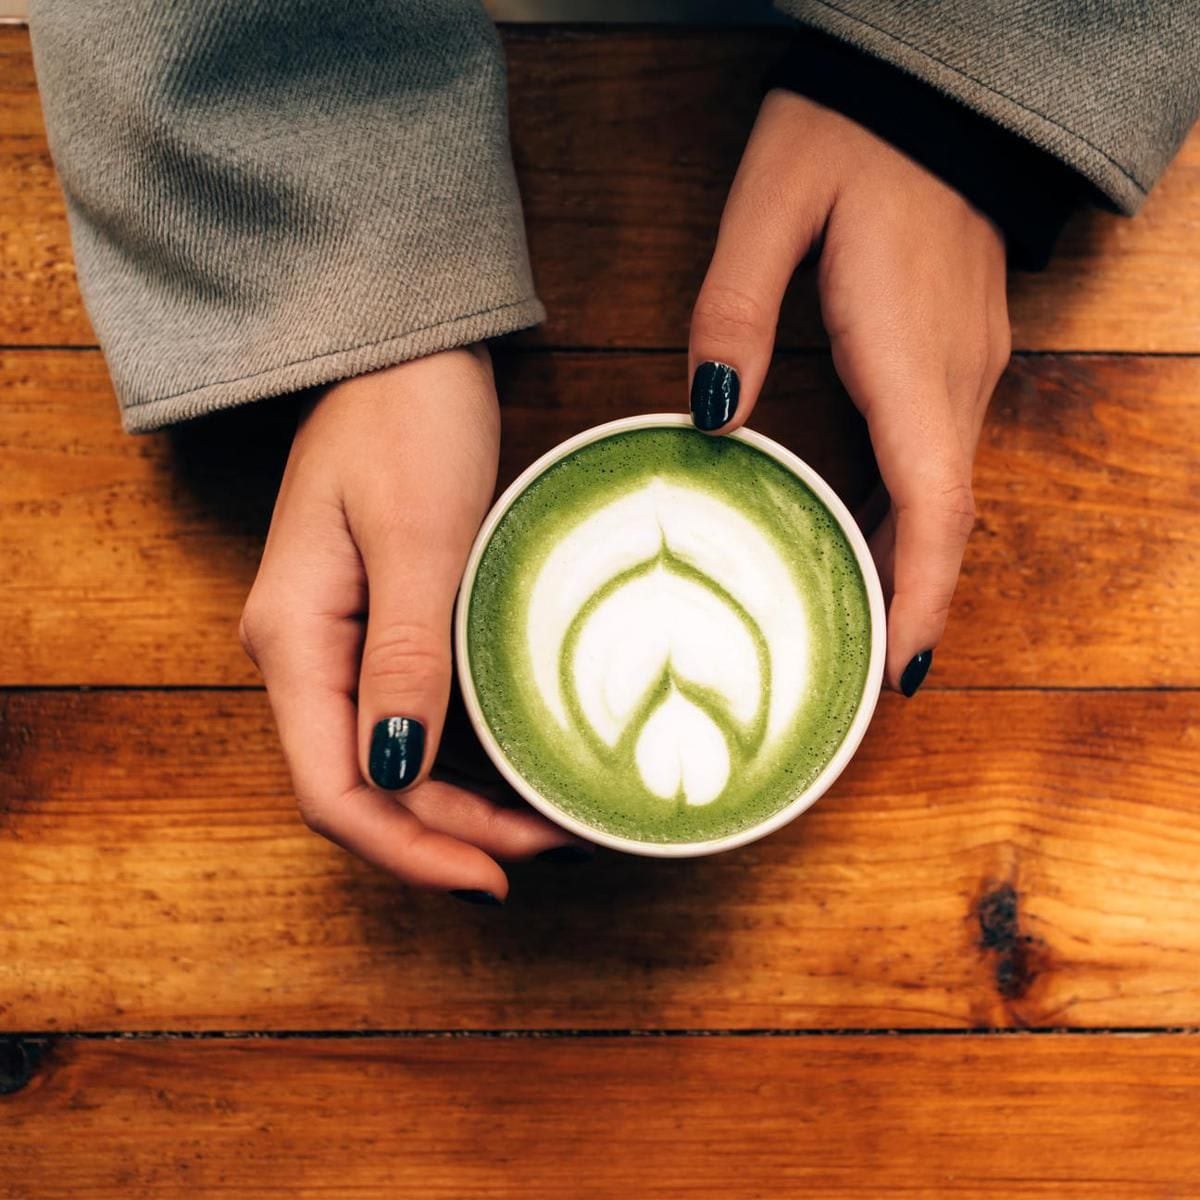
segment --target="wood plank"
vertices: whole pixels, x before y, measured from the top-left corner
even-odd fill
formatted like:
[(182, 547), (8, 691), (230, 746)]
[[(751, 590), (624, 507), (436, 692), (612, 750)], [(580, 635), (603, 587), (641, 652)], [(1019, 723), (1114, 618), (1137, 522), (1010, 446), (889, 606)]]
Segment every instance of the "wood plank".
[(0, 1030), (633, 1028), (637, 1029), (1200, 1025), (1200, 697), (1195, 693), (926, 693), (910, 704), (889, 695), (851, 768), (821, 805), (777, 836), (739, 852), (694, 862), (659, 862), (609, 855), (574, 871), (536, 863), (514, 869), (512, 899), (504, 912), (470, 910), (442, 896), (411, 894), (307, 832), (297, 821), (266, 702), (261, 693), (9, 693), (0, 720)]
[[(289, 431), (287, 403), (259, 406), (167, 434), (135, 439), (120, 434), (102, 362), (96, 352), (10, 352), (0, 354), (0, 525), (0, 684), (227, 684), (257, 681), (234, 636), (238, 611), (250, 585)], [(1197, 635), (1200, 621), (1200, 360), (1040, 356), (1016, 361), (1003, 383), (982, 444), (976, 476), (981, 521), (968, 553), (951, 626), (928, 686), (1196, 686), (1200, 681)], [(502, 477), (507, 481), (536, 455), (579, 429), (632, 412), (682, 409), (684, 360), (677, 354), (509, 354), (500, 365), (505, 431)], [(754, 424), (800, 451), (854, 504), (870, 482), (870, 455), (863, 431), (822, 357), (782, 356)]]
[[(782, 31), (615, 30), (581, 31), (509, 29), (504, 34), (510, 65), (513, 142), (530, 232), (535, 276), (551, 314), (547, 325), (528, 339), (544, 345), (678, 347), (685, 345), (689, 310), (705, 268), (725, 194), (757, 105), (760, 79), (779, 53)], [(1200, 133), (1196, 131), (1135, 222), (1093, 211), (1072, 222), (1050, 272), (1016, 279), (1011, 300), (1018, 348), (1198, 352), (1200, 342)], [(46, 149), (25, 30), (0, 29), (0, 233), (0, 339), (9, 344), (90, 345), (94, 339), (76, 291), (62, 203)], [(781, 346), (819, 346), (822, 337), (810, 280), (798, 284), (781, 326)]]
[(63, 199), (47, 147), (26, 29), (0, 27), (0, 198), (0, 342), (7, 344), (94, 344), (95, 338), (78, 292)]
[(1200, 1165), (1194, 1118), (1200, 1104), (1200, 1038), (1183, 1036), (1064, 1037), (549, 1039), (73, 1042), (56, 1046), (29, 1088), (1, 1101), (0, 1196), (13, 1200), (169, 1200), (173, 1197), (418, 1197), (422, 1200), (610, 1199), (615, 1196), (848, 1199), (886, 1194), (921, 1200), (1019, 1198), (1163, 1200), (1193, 1196)]
[[(780, 30), (738, 34), (698, 31), (551, 33), (508, 31), (512, 136), (539, 289), (551, 315), (546, 325), (528, 340), (550, 345), (685, 346), (691, 306), (708, 263), (724, 199), (757, 107), (761, 80), (780, 53)], [(1200, 128), (1193, 134), (1135, 222), (1095, 210), (1078, 214), (1064, 236), (1052, 268), (1040, 276), (1016, 275), (1010, 300), (1017, 349), (1193, 352), (1200, 349)], [(823, 344), (811, 277), (797, 280), (780, 324), (779, 345), (798, 349)]]

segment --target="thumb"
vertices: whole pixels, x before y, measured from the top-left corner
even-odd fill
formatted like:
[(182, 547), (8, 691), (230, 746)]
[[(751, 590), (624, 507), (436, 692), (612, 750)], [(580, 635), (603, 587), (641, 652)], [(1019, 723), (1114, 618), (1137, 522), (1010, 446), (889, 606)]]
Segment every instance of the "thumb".
[(358, 696), (360, 758), (364, 776), (380, 788), (393, 791), (407, 788), (429, 773), (441, 735), (451, 686), (451, 612), (466, 548), (458, 555), (436, 546), (420, 549), (422, 542), (396, 528), (360, 535), (359, 544), (369, 584), (369, 613), (361, 663)]
[(694, 425), (705, 432), (726, 432), (741, 426), (752, 412), (769, 369), (782, 299), (795, 269), (822, 231), (831, 200), (826, 185), (805, 175), (790, 119), (789, 103), (797, 98), (773, 91), (764, 104), (733, 183), (720, 224), (716, 247), (692, 313), (689, 347), (690, 407)]
[(426, 778), (441, 737), (451, 685), (451, 630), (454, 601), (472, 541), (494, 486), (496, 409), (490, 368), (476, 357), (456, 352), (408, 364), (407, 371), (419, 370), (418, 384), (386, 411), (404, 413), (404, 434), (395, 438), (390, 471), (363, 472), (346, 503), (346, 515), (367, 579), (367, 620), (357, 695), (359, 757), (363, 776), (382, 789), (397, 791)]

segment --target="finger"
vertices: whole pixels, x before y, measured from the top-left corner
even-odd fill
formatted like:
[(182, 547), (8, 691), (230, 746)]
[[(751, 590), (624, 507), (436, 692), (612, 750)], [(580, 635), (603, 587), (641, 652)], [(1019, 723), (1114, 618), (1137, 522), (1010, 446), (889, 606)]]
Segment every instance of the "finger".
[(889, 605), (894, 591), (895, 514), (890, 507), (868, 538), (868, 545), (876, 566), (885, 600)]
[(971, 453), (955, 436), (949, 402), (936, 399), (918, 397), (872, 406), (872, 437), (893, 508), (887, 521), (895, 528), (889, 556), (886, 537), (882, 543), (882, 575), (891, 577), (892, 593), (888, 614), (887, 678), (890, 685), (910, 697), (922, 683), (930, 667), (934, 650), (942, 638), (975, 514), (971, 480)]
[(876, 480), (870, 491), (853, 510), (854, 519), (862, 532), (869, 540), (884, 521), (890, 511), (890, 499), (881, 478)]
[(988, 342), (988, 362), (973, 399), (964, 394), (951, 399), (934, 381), (910, 390), (910, 403), (872, 403), (884, 393), (857, 399), (867, 415), (884, 483), (893, 491), (892, 506), (869, 541), (889, 603), (888, 682), (909, 698), (922, 684), (932, 666), (934, 650), (942, 638), (975, 516), (971, 469), (988, 402), (1009, 356), (1009, 337), (1001, 287), (1000, 296), (1001, 326)]
[(352, 696), (361, 636), (358, 624), (350, 618), (316, 619), (292, 616), (277, 624), (269, 636), (258, 636), (255, 656), (263, 673), (302, 816), (308, 826), (354, 854), (414, 886), (486, 894), (502, 900), (508, 891), (505, 873), (484, 851), (422, 824), (419, 818), (387, 795), (365, 784), (356, 753), (357, 718)]
[(451, 611), (467, 549), (428, 543), (428, 533), (402, 519), (390, 527), (358, 536), (370, 585), (370, 606), (358, 688), (359, 734), (362, 775), (384, 790), (397, 791), (410, 787), (425, 776), (434, 757), (443, 726), (451, 681)]
[(495, 858), (505, 861), (519, 861), (564, 846), (577, 846), (582, 856), (587, 850), (586, 844), (571, 837), (559, 827), (527, 808), (505, 808), (473, 792), (439, 779), (429, 779), (408, 791), (404, 797), (404, 804), (427, 828), (445, 833), (476, 846)]
[(820, 234), (830, 203), (826, 188), (804, 172), (789, 110), (798, 98), (773, 91), (764, 104), (733, 183), (720, 224), (715, 251), (692, 313), (689, 349), (690, 407), (695, 426), (706, 432), (726, 432), (743, 425), (755, 406), (770, 364), (781, 301), (796, 267)]
[(484, 893), (502, 901), (509, 891), (505, 873), (486, 851), (451, 835), (448, 828), (431, 828), (396, 799), (364, 783), (355, 753), (356, 715), (350, 696), (283, 686), (270, 691), (284, 747), (292, 769), (302, 813), (309, 826), (356, 855), (380, 867), (413, 886)]

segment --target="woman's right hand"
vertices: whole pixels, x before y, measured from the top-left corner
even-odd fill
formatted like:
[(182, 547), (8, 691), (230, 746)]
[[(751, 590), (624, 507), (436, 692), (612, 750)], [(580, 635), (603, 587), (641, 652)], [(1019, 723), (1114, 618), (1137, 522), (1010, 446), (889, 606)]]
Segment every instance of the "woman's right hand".
[(716, 250), (694, 310), (690, 346), (693, 415), (701, 429), (724, 434), (748, 419), (770, 364), (780, 306), (794, 269), (815, 245), (820, 247), (819, 282), (822, 313), (838, 375), (866, 421), (891, 508), (869, 539), (889, 603), (886, 680), (908, 697), (921, 685), (944, 630), (974, 515), (972, 465), (988, 403), (1009, 356), (1004, 237), (998, 228), (949, 185), (853, 120), (794, 93), (778, 90), (767, 94), (722, 216)]
[(429, 775), (443, 726), (451, 681), (451, 626), (454, 601), (469, 549), (493, 494), (498, 457), (499, 417), (488, 352), (478, 347), (444, 352), (332, 385), (305, 413), (296, 432), (259, 570), (240, 624), (243, 647), (263, 673), (303, 818), (311, 828), (410, 884), (446, 891), (476, 903), (501, 903), (509, 889), (498, 860), (522, 859), (576, 841), (528, 808), (509, 808)]

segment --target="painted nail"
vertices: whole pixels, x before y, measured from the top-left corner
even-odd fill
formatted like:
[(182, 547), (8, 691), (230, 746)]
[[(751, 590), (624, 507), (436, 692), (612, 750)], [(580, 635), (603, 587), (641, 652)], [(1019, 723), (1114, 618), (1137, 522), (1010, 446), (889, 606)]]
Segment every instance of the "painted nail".
[(398, 790), (410, 785), (420, 772), (425, 742), (425, 729), (419, 721), (404, 717), (391, 717), (378, 722), (373, 729), (369, 757), (369, 774), (373, 783), (386, 790)]
[(486, 891), (469, 889), (461, 889), (448, 892), (451, 896), (465, 903), (481, 906), (502, 907), (504, 903), (494, 895)]
[(549, 849), (540, 853), (536, 856), (537, 860), (557, 865), (570, 866), (592, 861), (594, 857), (594, 852), (583, 847), (575, 845), (564, 845)]
[(924, 681), (932, 663), (933, 655), (933, 649), (927, 649), (914, 656), (903, 671), (900, 680), (900, 689), (905, 697), (912, 697)]
[(726, 364), (710, 361), (699, 364), (693, 377), (690, 398), (691, 413), (694, 425), (702, 431), (711, 432), (727, 424), (735, 414), (738, 403), (740, 385), (737, 370)]

